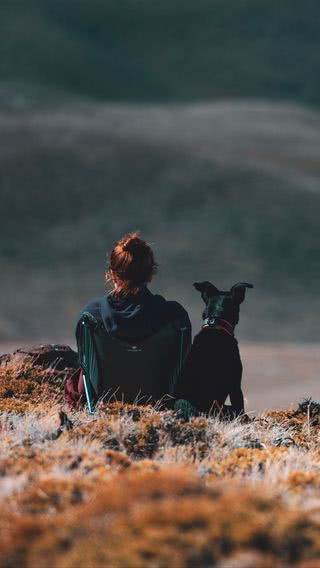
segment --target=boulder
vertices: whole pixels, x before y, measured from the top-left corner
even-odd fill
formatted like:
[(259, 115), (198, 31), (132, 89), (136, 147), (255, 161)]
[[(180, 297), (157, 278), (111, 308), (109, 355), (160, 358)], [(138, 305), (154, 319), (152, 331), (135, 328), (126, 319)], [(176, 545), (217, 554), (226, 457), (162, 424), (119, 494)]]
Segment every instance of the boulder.
[(15, 364), (23, 365), (25, 363), (36, 365), (46, 368), (51, 367), (58, 371), (62, 371), (66, 369), (76, 369), (79, 367), (78, 354), (67, 345), (53, 344), (45, 344), (28, 347), (20, 348), (10, 354), (5, 354), (0, 357), (0, 365)]

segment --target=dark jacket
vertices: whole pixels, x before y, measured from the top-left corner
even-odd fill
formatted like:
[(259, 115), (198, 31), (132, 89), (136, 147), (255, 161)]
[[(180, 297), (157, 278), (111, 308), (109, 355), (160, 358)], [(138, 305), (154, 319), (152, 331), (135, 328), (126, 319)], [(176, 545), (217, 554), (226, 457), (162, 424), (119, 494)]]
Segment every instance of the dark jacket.
[[(128, 341), (143, 339), (152, 335), (171, 322), (179, 322), (182, 328), (186, 328), (184, 336), (184, 346), (183, 350), (185, 354), (189, 351), (191, 343), (191, 324), (187, 313), (179, 303), (172, 301), (167, 301), (161, 296), (153, 294), (145, 287), (138, 295), (124, 297), (118, 297), (113, 294), (96, 299), (90, 302), (82, 309), (77, 322), (76, 329), (77, 344), (81, 337), (80, 322), (84, 313), (90, 313), (105, 329), (111, 336)], [(76, 408), (85, 403), (85, 397), (83, 380), (80, 368), (67, 382), (65, 389), (65, 398), (70, 407)]]
[(178, 319), (187, 327), (187, 332), (186, 336), (190, 346), (191, 342), (191, 325), (189, 317), (186, 311), (178, 302), (165, 300), (162, 296), (153, 294), (148, 288), (144, 288), (142, 291), (135, 295), (125, 297), (121, 297), (111, 294), (91, 301), (82, 309), (77, 322), (76, 337), (78, 333), (78, 324), (84, 312), (88, 312), (94, 316), (99, 322), (102, 322), (107, 332), (114, 336), (126, 339), (140, 339), (151, 335), (171, 321)]

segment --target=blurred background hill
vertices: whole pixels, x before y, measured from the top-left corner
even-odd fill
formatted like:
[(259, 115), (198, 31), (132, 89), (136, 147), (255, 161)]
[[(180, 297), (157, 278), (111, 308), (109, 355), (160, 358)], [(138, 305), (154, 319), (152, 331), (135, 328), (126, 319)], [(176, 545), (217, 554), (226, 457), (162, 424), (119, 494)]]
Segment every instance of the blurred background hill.
[(4, 0), (0, 6), (0, 107), (1, 275), (0, 342), (9, 342), (70, 339), (73, 333), (73, 322), (83, 303), (93, 296), (102, 295), (106, 252), (124, 231), (139, 229), (153, 244), (161, 268), (152, 288), (183, 303), (190, 312), (196, 330), (199, 324), (202, 303), (191, 285), (195, 280), (209, 279), (223, 289), (242, 279), (253, 282), (256, 288), (248, 293), (239, 328), (239, 338), (253, 341), (318, 342), (319, 310), (320, 117), (319, 35), (320, 5), (314, 1), (212, 0), (150, 2), (146, 0), (32, 0), (26, 1)]
[[(320, 5), (314, 0), (243, 0), (163, 0), (157, 3), (146, 0), (27, 0), (2, 0), (0, 25), (1, 37), (1, 82), (4, 96), (7, 88), (10, 98), (30, 96), (30, 92), (46, 96), (51, 92), (91, 98), (103, 101), (175, 102), (235, 97), (248, 97), (293, 100), (300, 103), (319, 104), (319, 27)], [(25, 86), (17, 92), (16, 85), (21, 83)]]

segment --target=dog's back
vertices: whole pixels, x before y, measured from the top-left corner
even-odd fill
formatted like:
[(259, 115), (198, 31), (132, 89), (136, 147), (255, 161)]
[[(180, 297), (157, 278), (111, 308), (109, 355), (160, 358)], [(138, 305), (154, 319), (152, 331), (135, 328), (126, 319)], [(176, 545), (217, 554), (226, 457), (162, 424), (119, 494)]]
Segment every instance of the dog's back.
[(201, 412), (209, 413), (215, 401), (220, 407), (225, 403), (229, 394), (231, 398), (233, 406), (240, 408), (243, 404), (241, 388), (242, 367), (237, 340), (223, 331), (212, 328), (203, 328), (195, 338), (185, 364), (184, 370), (180, 377), (176, 387), (176, 398), (186, 399)]
[(178, 381), (175, 391), (176, 399), (184, 399), (188, 401), (199, 411), (207, 413), (215, 407), (221, 408), (225, 403), (228, 395), (235, 414), (243, 413), (244, 409), (244, 401), (241, 388), (242, 366), (237, 341), (234, 336), (235, 327), (239, 321), (240, 305), (244, 302), (246, 289), (254, 286), (245, 282), (236, 283), (230, 290), (221, 291), (209, 281), (194, 283), (195, 288), (200, 292), (205, 305), (203, 315), (202, 329), (195, 338), (185, 364), (184, 370)]

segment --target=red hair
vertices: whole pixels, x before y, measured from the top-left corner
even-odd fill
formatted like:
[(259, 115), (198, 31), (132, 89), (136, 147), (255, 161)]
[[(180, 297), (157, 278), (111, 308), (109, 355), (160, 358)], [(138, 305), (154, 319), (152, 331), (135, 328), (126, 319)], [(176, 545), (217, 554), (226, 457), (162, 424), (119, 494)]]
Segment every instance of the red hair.
[(111, 252), (109, 262), (109, 267), (106, 276), (106, 280), (110, 281), (110, 272), (117, 284), (117, 289), (114, 293), (125, 296), (131, 294), (135, 294), (150, 281), (157, 270), (157, 266), (151, 246), (145, 240), (141, 238), (139, 232), (133, 232), (122, 237), (116, 244)]

